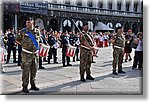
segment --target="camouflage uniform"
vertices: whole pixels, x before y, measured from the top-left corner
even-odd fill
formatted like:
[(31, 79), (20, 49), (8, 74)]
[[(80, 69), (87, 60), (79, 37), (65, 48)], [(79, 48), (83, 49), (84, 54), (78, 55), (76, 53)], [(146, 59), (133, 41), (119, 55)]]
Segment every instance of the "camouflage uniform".
[(91, 74), (90, 67), (91, 67), (92, 59), (92, 51), (89, 49), (85, 49), (87, 48), (82, 47), (82, 44), (84, 47), (84, 42), (87, 42), (92, 48), (94, 45), (93, 41), (91, 41), (87, 35), (88, 34), (93, 40), (93, 38), (88, 32), (86, 35), (86, 32), (83, 32), (84, 36), (83, 34), (81, 38), (80, 39), (80, 43), (81, 41), (80, 46), (80, 75), (83, 76), (84, 76), (85, 70), (86, 72), (86, 74), (89, 75)]
[(119, 34), (117, 34), (113, 36), (113, 40), (115, 40), (115, 41), (113, 45), (113, 50), (114, 48), (113, 53), (113, 72), (116, 72), (116, 66), (118, 62), (118, 72), (119, 70), (122, 71), (122, 66), (124, 53), (125, 39), (122, 33), (121, 35)]
[[(30, 54), (26, 52), (22, 51), (21, 55), (22, 59), (21, 70), (22, 68), (22, 81), (23, 81), (22, 85), (23, 87), (27, 87), (29, 82), (29, 74), (30, 76), (30, 82), (31, 86), (34, 86), (35, 84), (35, 79), (37, 71), (37, 65), (36, 58), (37, 58), (36, 54)], [(32, 52), (36, 52), (36, 48), (32, 41), (26, 33), (28, 31), (29, 31), (35, 36), (38, 41), (39, 39), (40, 33), (34, 29), (33, 30), (25, 29), (27, 30), (23, 29), (22, 29), (16, 39), (16, 41), (17, 41), (21, 44), (22, 48), (23, 48), (28, 51)]]

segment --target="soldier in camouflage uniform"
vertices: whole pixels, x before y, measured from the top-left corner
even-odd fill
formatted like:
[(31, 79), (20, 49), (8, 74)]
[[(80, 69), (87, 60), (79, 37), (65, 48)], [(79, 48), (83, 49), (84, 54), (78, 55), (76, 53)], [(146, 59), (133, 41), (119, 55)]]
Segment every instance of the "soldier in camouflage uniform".
[[(117, 74), (120, 73), (124, 73), (126, 72), (122, 71), (122, 66), (124, 53), (125, 39), (123, 34), (123, 30), (122, 27), (117, 27), (116, 29), (117, 33), (112, 37), (111, 41), (113, 45), (113, 72), (111, 72), (115, 75), (119, 75)], [(118, 73), (116, 71), (116, 67), (118, 63)]]
[(83, 27), (83, 31), (80, 37), (80, 43), (81, 41), (80, 46), (80, 80), (84, 82), (86, 81), (84, 77), (85, 71), (86, 73), (86, 79), (90, 80), (94, 80), (94, 79), (91, 75), (90, 66), (91, 68), (92, 58), (92, 53), (94, 45), (93, 37), (89, 34), (88, 29), (88, 23), (85, 23)]
[(22, 29), (18, 35), (16, 39), (16, 42), (20, 44), (22, 47), (22, 54), (21, 52), (22, 60), (21, 68), (22, 70), (22, 79), (23, 83), (22, 84), (23, 88), (22, 91), (27, 93), (29, 92), (28, 87), (29, 80), (29, 76), (30, 74), (30, 78), (31, 90), (37, 90), (38, 92), (39, 88), (36, 87), (35, 83), (35, 79), (37, 71), (37, 63), (36, 61), (37, 57), (36, 52), (36, 48), (29, 36), (25, 33), (28, 32), (28, 31), (32, 33), (34, 37), (36, 37), (37, 42), (39, 42), (40, 33), (37, 29), (33, 28), (33, 26), (34, 24), (32, 19), (28, 18), (26, 21), (26, 28)]

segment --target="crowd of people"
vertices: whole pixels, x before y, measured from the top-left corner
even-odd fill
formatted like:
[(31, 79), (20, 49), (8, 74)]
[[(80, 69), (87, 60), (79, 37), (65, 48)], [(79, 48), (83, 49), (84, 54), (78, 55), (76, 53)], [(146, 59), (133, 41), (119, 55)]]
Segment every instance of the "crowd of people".
[[(59, 32), (51, 30), (52, 31), (47, 31), (44, 29), (43, 28), (40, 32), (41, 34), (40, 38), (41, 38), (39, 43), (43, 43), (47, 45), (51, 46), (49, 52), (47, 59), (45, 56), (44, 58), (40, 57), (39, 60), (40, 64), (39, 65), (39, 69), (44, 69), (44, 67), (42, 65), (42, 61), (47, 62), (50, 64), (52, 59), (53, 59), (53, 62), (57, 64), (57, 57), (61, 57), (57, 55), (57, 50), (58, 48), (62, 48), (62, 57), (63, 66), (65, 66), (65, 57), (66, 57), (67, 61), (67, 65), (71, 65), (68, 63), (70, 62), (70, 58), (67, 58), (67, 56), (64, 56), (63, 53), (67, 53), (66, 52), (65, 44), (69, 44), (68, 43), (73, 46), (77, 47), (75, 55), (73, 58), (73, 62), (78, 61), (80, 61), (79, 55), (80, 53), (80, 38), (79, 40), (80, 35), (79, 32), (75, 33), (76, 32), (66, 32), (68, 31), (63, 32)], [(9, 63), (11, 51), (13, 51), (13, 63), (18, 63), (18, 66), (21, 66), (21, 53), (22, 49), (21, 45), (16, 43), (15, 40), (16, 37), (19, 33), (19, 31), (15, 31), (13, 30), (15, 29), (11, 28), (5, 31), (7, 32), (3, 33), (1, 30), (1, 33), (2, 47), (6, 49), (7, 53), (7, 57), (5, 54), (5, 58), (6, 64)], [(133, 39), (137, 38), (139, 39), (138, 35), (142, 35), (142, 31), (137, 34), (132, 33), (132, 30), (130, 29), (129, 28), (128, 32), (124, 33), (125, 40), (124, 54), (125, 58), (125, 62), (133, 60), (130, 53), (132, 52), (132, 42), (137, 43), (136, 41), (133, 41)], [(91, 32), (92, 35), (95, 41), (95, 45), (100, 48), (111, 46), (112, 44), (110, 39), (111, 39), (114, 33), (106, 32), (98, 32), (100, 33)], [(18, 50), (18, 61), (16, 61), (16, 50)], [(56, 47), (54, 47), (54, 45), (59, 45)], [(39, 27), (37, 26), (35, 27), (39, 29)], [(139, 48), (141, 52), (142, 49)], [(135, 65), (134, 66), (135, 68)]]
[[(61, 56), (57, 54), (57, 50), (58, 48), (62, 48), (62, 63), (63, 67), (69, 66), (73, 66), (70, 62), (70, 57), (66, 55), (67, 49), (70, 46), (76, 47), (75, 54), (73, 57), (73, 62), (78, 61), (80, 61), (80, 80), (84, 82), (87, 80), (94, 80), (94, 79), (91, 75), (90, 66), (91, 68), (91, 63), (94, 62), (93, 59), (93, 54), (95, 50), (95, 47), (101, 47), (99, 48), (107, 47), (112, 45), (113, 47), (113, 70), (112, 74), (117, 75), (120, 73), (126, 73), (122, 69), (123, 58), (125, 55), (125, 62), (133, 60), (130, 54), (132, 52), (132, 48), (136, 49), (135, 50), (135, 54), (132, 69), (136, 69), (138, 64), (138, 68), (140, 71), (143, 67), (143, 33), (139, 32), (138, 34), (133, 34), (131, 29), (127, 30), (129, 31), (124, 33), (122, 27), (117, 27), (115, 33), (105, 32), (88, 32), (88, 25), (86, 22), (83, 26), (83, 31), (81, 35), (81, 32), (69, 32), (65, 31), (63, 32), (53, 31), (52, 28), (49, 32), (44, 29), (40, 29), (37, 25), (33, 29), (32, 27), (33, 25), (32, 20), (27, 19), (26, 22), (26, 27), (19, 31), (14, 31), (14, 28), (9, 28), (4, 34), (1, 30), (1, 42), (2, 48), (6, 49), (7, 53), (7, 56), (3, 56), (7, 65), (8, 64), (10, 60), (11, 51), (13, 51), (13, 63), (18, 63), (18, 66), (21, 66), (22, 70), (23, 70), (22, 75), (23, 85), (22, 83), (23, 88), (23, 92), (29, 92), (28, 88), (27, 88), (29, 80), (29, 72), (31, 71), (32, 75), (30, 81), (31, 85), (31, 89), (35, 90), (39, 90), (34, 83), (36, 74), (36, 66), (35, 59), (37, 59), (36, 54), (36, 50), (39, 50), (40, 46), (43, 44), (50, 47), (48, 54), (48, 56), (38, 56), (39, 67), (37, 68), (41, 69), (45, 69), (45, 68), (42, 64), (42, 62), (46, 62), (49, 64), (53, 61), (54, 65), (58, 63), (57, 59)], [(16, 50), (18, 50), (18, 62), (16, 59)], [(87, 75), (85, 80), (84, 75), (85, 71)], [(118, 63), (118, 72), (119, 73), (117, 73), (116, 69)], [(38, 40), (39, 46), (37, 43)], [(2, 68), (2, 72), (4, 72), (3, 70)]]
[[(41, 37), (40, 43), (43, 43), (52, 47), (50, 48), (49, 53), (49, 54), (47, 58), (45, 56), (44, 58), (40, 57), (39, 60), (40, 64), (39, 65), (39, 69), (44, 69), (44, 67), (42, 65), (42, 61), (47, 62), (48, 62), (49, 65), (52, 59), (54, 63), (58, 63), (57, 61), (57, 57), (61, 57), (57, 55), (57, 49), (61, 47), (63, 49), (62, 53), (64, 52), (65, 53), (66, 51), (64, 47), (65, 47), (65, 43), (67, 43), (71, 44), (73, 46), (77, 47), (75, 55), (73, 58), (73, 62), (78, 61), (80, 61), (79, 55), (80, 49), (80, 38), (79, 40), (80, 35), (79, 32), (75, 33), (76, 32), (66, 32), (68, 31), (63, 32), (53, 31), (54, 30), (47, 31), (44, 29), (43, 29), (40, 31), (41, 35), (40, 39)], [(5, 58), (6, 63), (9, 63), (11, 51), (13, 51), (13, 63), (18, 63), (18, 66), (21, 66), (21, 52), (22, 50), (21, 45), (16, 43), (15, 40), (16, 37), (19, 33), (19, 31), (14, 31), (14, 29), (13, 28), (9, 28), (4, 34), (1, 30), (2, 42), (2, 47), (6, 49), (7, 53), (7, 57), (6, 55)], [(100, 33), (91, 32), (92, 35), (95, 41), (96, 46), (101, 48), (111, 46), (111, 44), (112, 44), (110, 40), (112, 37), (114, 33), (106, 32), (98, 32)], [(133, 38), (138, 38), (138, 34), (143, 34), (140, 32), (137, 34), (132, 33), (132, 30), (130, 29), (129, 28), (128, 32), (124, 33), (125, 39), (126, 39), (125, 44), (124, 50), (125, 62), (133, 60), (130, 54), (132, 52), (132, 48), (131, 44), (133, 41)], [(65, 66), (64, 61), (65, 63), (65, 56), (62, 54), (62, 58), (63, 66)], [(18, 61), (16, 61), (16, 50), (18, 50)], [(71, 59), (66, 57), (67, 61), (68, 66)], [(59, 46), (55, 47), (53, 46), (57, 44)], [(39, 27), (37, 26), (35, 27), (39, 29)], [(65, 42), (64, 38), (65, 39), (68, 40)], [(136, 44), (137, 42), (134, 41)], [(135, 68), (135, 65), (134, 66)]]

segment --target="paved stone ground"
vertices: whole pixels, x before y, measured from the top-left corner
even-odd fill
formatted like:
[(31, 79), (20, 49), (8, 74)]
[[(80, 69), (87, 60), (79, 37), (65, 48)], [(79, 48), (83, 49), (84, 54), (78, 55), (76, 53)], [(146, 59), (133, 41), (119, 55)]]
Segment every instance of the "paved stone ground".
[[(3, 86), (3, 90), (2, 94), (17, 95), (17, 94), (22, 95), (40, 95), (61, 94), (69, 94), (74, 95), (79, 94), (92, 94), (90, 95), (98, 94), (113, 95), (120, 94), (118, 95), (137, 94), (143, 94), (142, 71), (140, 70), (132, 70), (131, 68), (133, 61), (129, 62), (123, 63), (123, 70), (126, 71), (126, 74), (112, 75), (112, 49), (113, 48), (110, 47), (106, 48), (100, 48), (98, 55), (99, 57), (93, 59), (97, 62), (92, 64), (92, 69), (91, 67), (93, 77), (95, 77), (95, 81), (91, 81), (87, 80), (86, 82), (81, 82), (79, 79), (79, 61), (77, 62), (72, 62), (70, 63), (74, 66), (68, 67), (62, 67), (61, 58), (61, 49), (58, 50), (58, 56), (59, 54), (58, 60), (59, 64), (47, 64), (47, 62), (44, 62), (43, 66), (47, 68), (43, 70), (38, 70), (36, 82), (38, 87), (40, 88), (40, 91), (32, 91), (30, 90), (30, 93), (26, 94), (21, 92), (21, 68), (17, 66), (17, 64), (10, 63), (4, 65), (5, 74), (1, 74), (0, 76), (2, 80)], [(134, 51), (133, 51), (132, 56), (133, 58), (133, 55)], [(29, 87), (30, 88), (30, 84)]]

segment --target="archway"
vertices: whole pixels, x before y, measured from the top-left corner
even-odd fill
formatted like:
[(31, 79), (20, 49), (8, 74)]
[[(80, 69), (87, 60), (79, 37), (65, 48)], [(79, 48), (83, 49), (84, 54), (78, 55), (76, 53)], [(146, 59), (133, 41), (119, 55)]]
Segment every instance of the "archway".
[(128, 32), (129, 29), (131, 29), (130, 24), (128, 22), (124, 24), (124, 32)]
[(81, 20), (77, 20), (76, 23), (75, 23), (77, 27), (75, 27), (75, 32), (79, 32), (80, 31), (76, 28), (78, 27), (82, 32), (83, 22)]
[(58, 31), (58, 20), (54, 18), (53, 17), (50, 21), (50, 24), (49, 22), (50, 26), (49, 24), (50, 28), (54, 31)]
[(113, 28), (113, 23), (109, 22), (108, 21), (107, 25), (109, 28)]
[(132, 32), (136, 34), (138, 33), (138, 27), (136, 23), (135, 22), (132, 26)]
[(45, 29), (44, 25), (44, 21), (40, 18), (36, 18), (35, 21), (35, 26), (39, 26), (40, 28), (40, 30)]
[(12, 28), (12, 19), (10, 15), (4, 15), (4, 19), (3, 17), (4, 21), (3, 19), (4, 23), (3, 22), (4, 25), (4, 32), (10, 28), (11, 26)]
[(143, 23), (141, 23), (140, 26), (140, 32), (143, 32)]
[(90, 32), (94, 30), (94, 25), (92, 21), (88, 21), (88, 25), (89, 29)]
[(120, 26), (122, 26), (122, 24), (120, 23), (116, 23), (116, 28)]
[(66, 20), (63, 21), (63, 32), (66, 31), (71, 32), (71, 21), (66, 19)]

